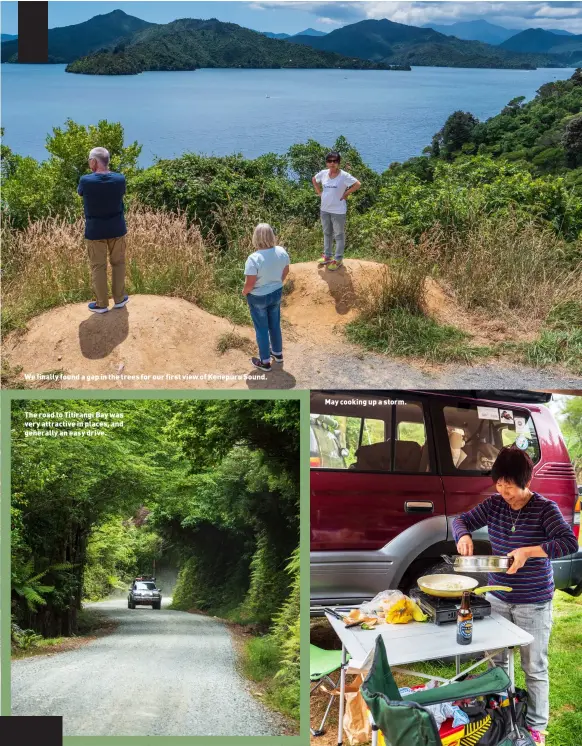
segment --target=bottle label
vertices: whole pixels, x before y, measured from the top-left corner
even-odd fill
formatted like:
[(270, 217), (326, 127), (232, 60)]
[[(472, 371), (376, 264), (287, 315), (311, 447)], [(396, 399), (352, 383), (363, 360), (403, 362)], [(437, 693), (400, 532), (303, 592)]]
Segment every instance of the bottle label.
[(473, 620), (468, 620), (464, 621), (458, 623), (458, 633), (461, 638), (467, 640), (472, 640)]

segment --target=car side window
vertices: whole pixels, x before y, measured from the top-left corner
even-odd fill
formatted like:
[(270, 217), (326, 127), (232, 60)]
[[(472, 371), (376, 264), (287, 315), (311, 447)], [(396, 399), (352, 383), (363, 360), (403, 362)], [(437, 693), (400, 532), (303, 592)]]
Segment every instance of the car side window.
[(514, 444), (529, 454), (535, 464), (540, 459), (539, 444), (533, 421), (529, 413), (517, 407), (505, 406), (485, 406), (462, 403), (456, 406), (445, 406), (443, 410), (453, 468), (458, 472), (475, 471), (486, 473), (490, 471), (502, 447)]
[(333, 414), (321, 414), (316, 412), (311, 414), (310, 461), (312, 468), (348, 469), (354, 471), (410, 473), (430, 471), (425, 423), (422, 405), (417, 402), (391, 402), (377, 406), (378, 402), (365, 402), (356, 408), (350, 401), (344, 408), (331, 397), (321, 409), (333, 408)]

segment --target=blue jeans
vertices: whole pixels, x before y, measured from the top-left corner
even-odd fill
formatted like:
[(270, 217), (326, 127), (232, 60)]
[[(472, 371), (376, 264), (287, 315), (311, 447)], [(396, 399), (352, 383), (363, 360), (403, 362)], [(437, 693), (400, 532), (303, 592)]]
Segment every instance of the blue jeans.
[(282, 294), (282, 288), (265, 295), (258, 295), (248, 294), (247, 299), (251, 316), (255, 329), (260, 358), (262, 362), (270, 362), (271, 352), (278, 355), (282, 355), (282, 338), (280, 316), (280, 309)]

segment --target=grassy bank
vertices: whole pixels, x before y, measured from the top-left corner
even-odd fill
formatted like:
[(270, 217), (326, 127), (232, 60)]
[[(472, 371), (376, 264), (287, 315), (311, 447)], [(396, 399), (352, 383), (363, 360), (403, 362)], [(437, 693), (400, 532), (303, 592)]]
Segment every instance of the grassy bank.
[[(582, 598), (573, 598), (559, 591), (554, 596), (554, 622), (549, 650), (550, 692), (550, 720), (547, 746), (579, 746), (582, 729), (582, 712), (579, 706), (580, 692), (582, 688)], [(319, 620), (315, 624), (314, 643), (324, 647), (337, 647), (338, 639), (329, 626), (326, 630)], [(454, 675), (454, 665), (442, 665), (433, 662), (415, 664), (416, 671), (445, 677)], [(324, 737), (312, 739), (313, 746), (330, 746), (337, 742), (337, 704)], [(312, 724), (320, 719), (326, 703), (325, 695), (315, 695), (312, 699)], [(525, 687), (525, 681), (517, 652), (515, 665), (517, 687)], [(395, 675), (400, 686), (423, 683), (421, 679)]]

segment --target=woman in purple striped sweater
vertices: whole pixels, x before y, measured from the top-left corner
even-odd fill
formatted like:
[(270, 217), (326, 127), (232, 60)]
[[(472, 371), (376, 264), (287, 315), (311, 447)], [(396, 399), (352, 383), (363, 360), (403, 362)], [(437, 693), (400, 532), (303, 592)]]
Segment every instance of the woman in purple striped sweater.
[[(535, 743), (544, 744), (549, 715), (548, 647), (552, 623), (552, 598), (555, 591), (550, 560), (574, 553), (578, 548), (576, 537), (555, 503), (530, 490), (533, 468), (529, 455), (512, 445), (501, 450), (493, 466), (491, 476), (498, 492), (471, 510), (458, 516), (453, 523), (453, 532), (459, 554), (469, 556), (473, 554), (472, 532), (487, 526), (494, 556), (513, 556), (514, 561), (507, 573), (511, 578), (511, 584), (505, 574), (490, 573), (488, 581), (493, 585), (512, 585), (512, 592), (495, 592), (487, 595), (493, 610), (533, 635), (534, 640), (530, 645), (521, 648), (521, 661), (528, 691), (527, 725)], [(497, 665), (507, 667), (507, 657), (505, 653), (494, 659)]]

